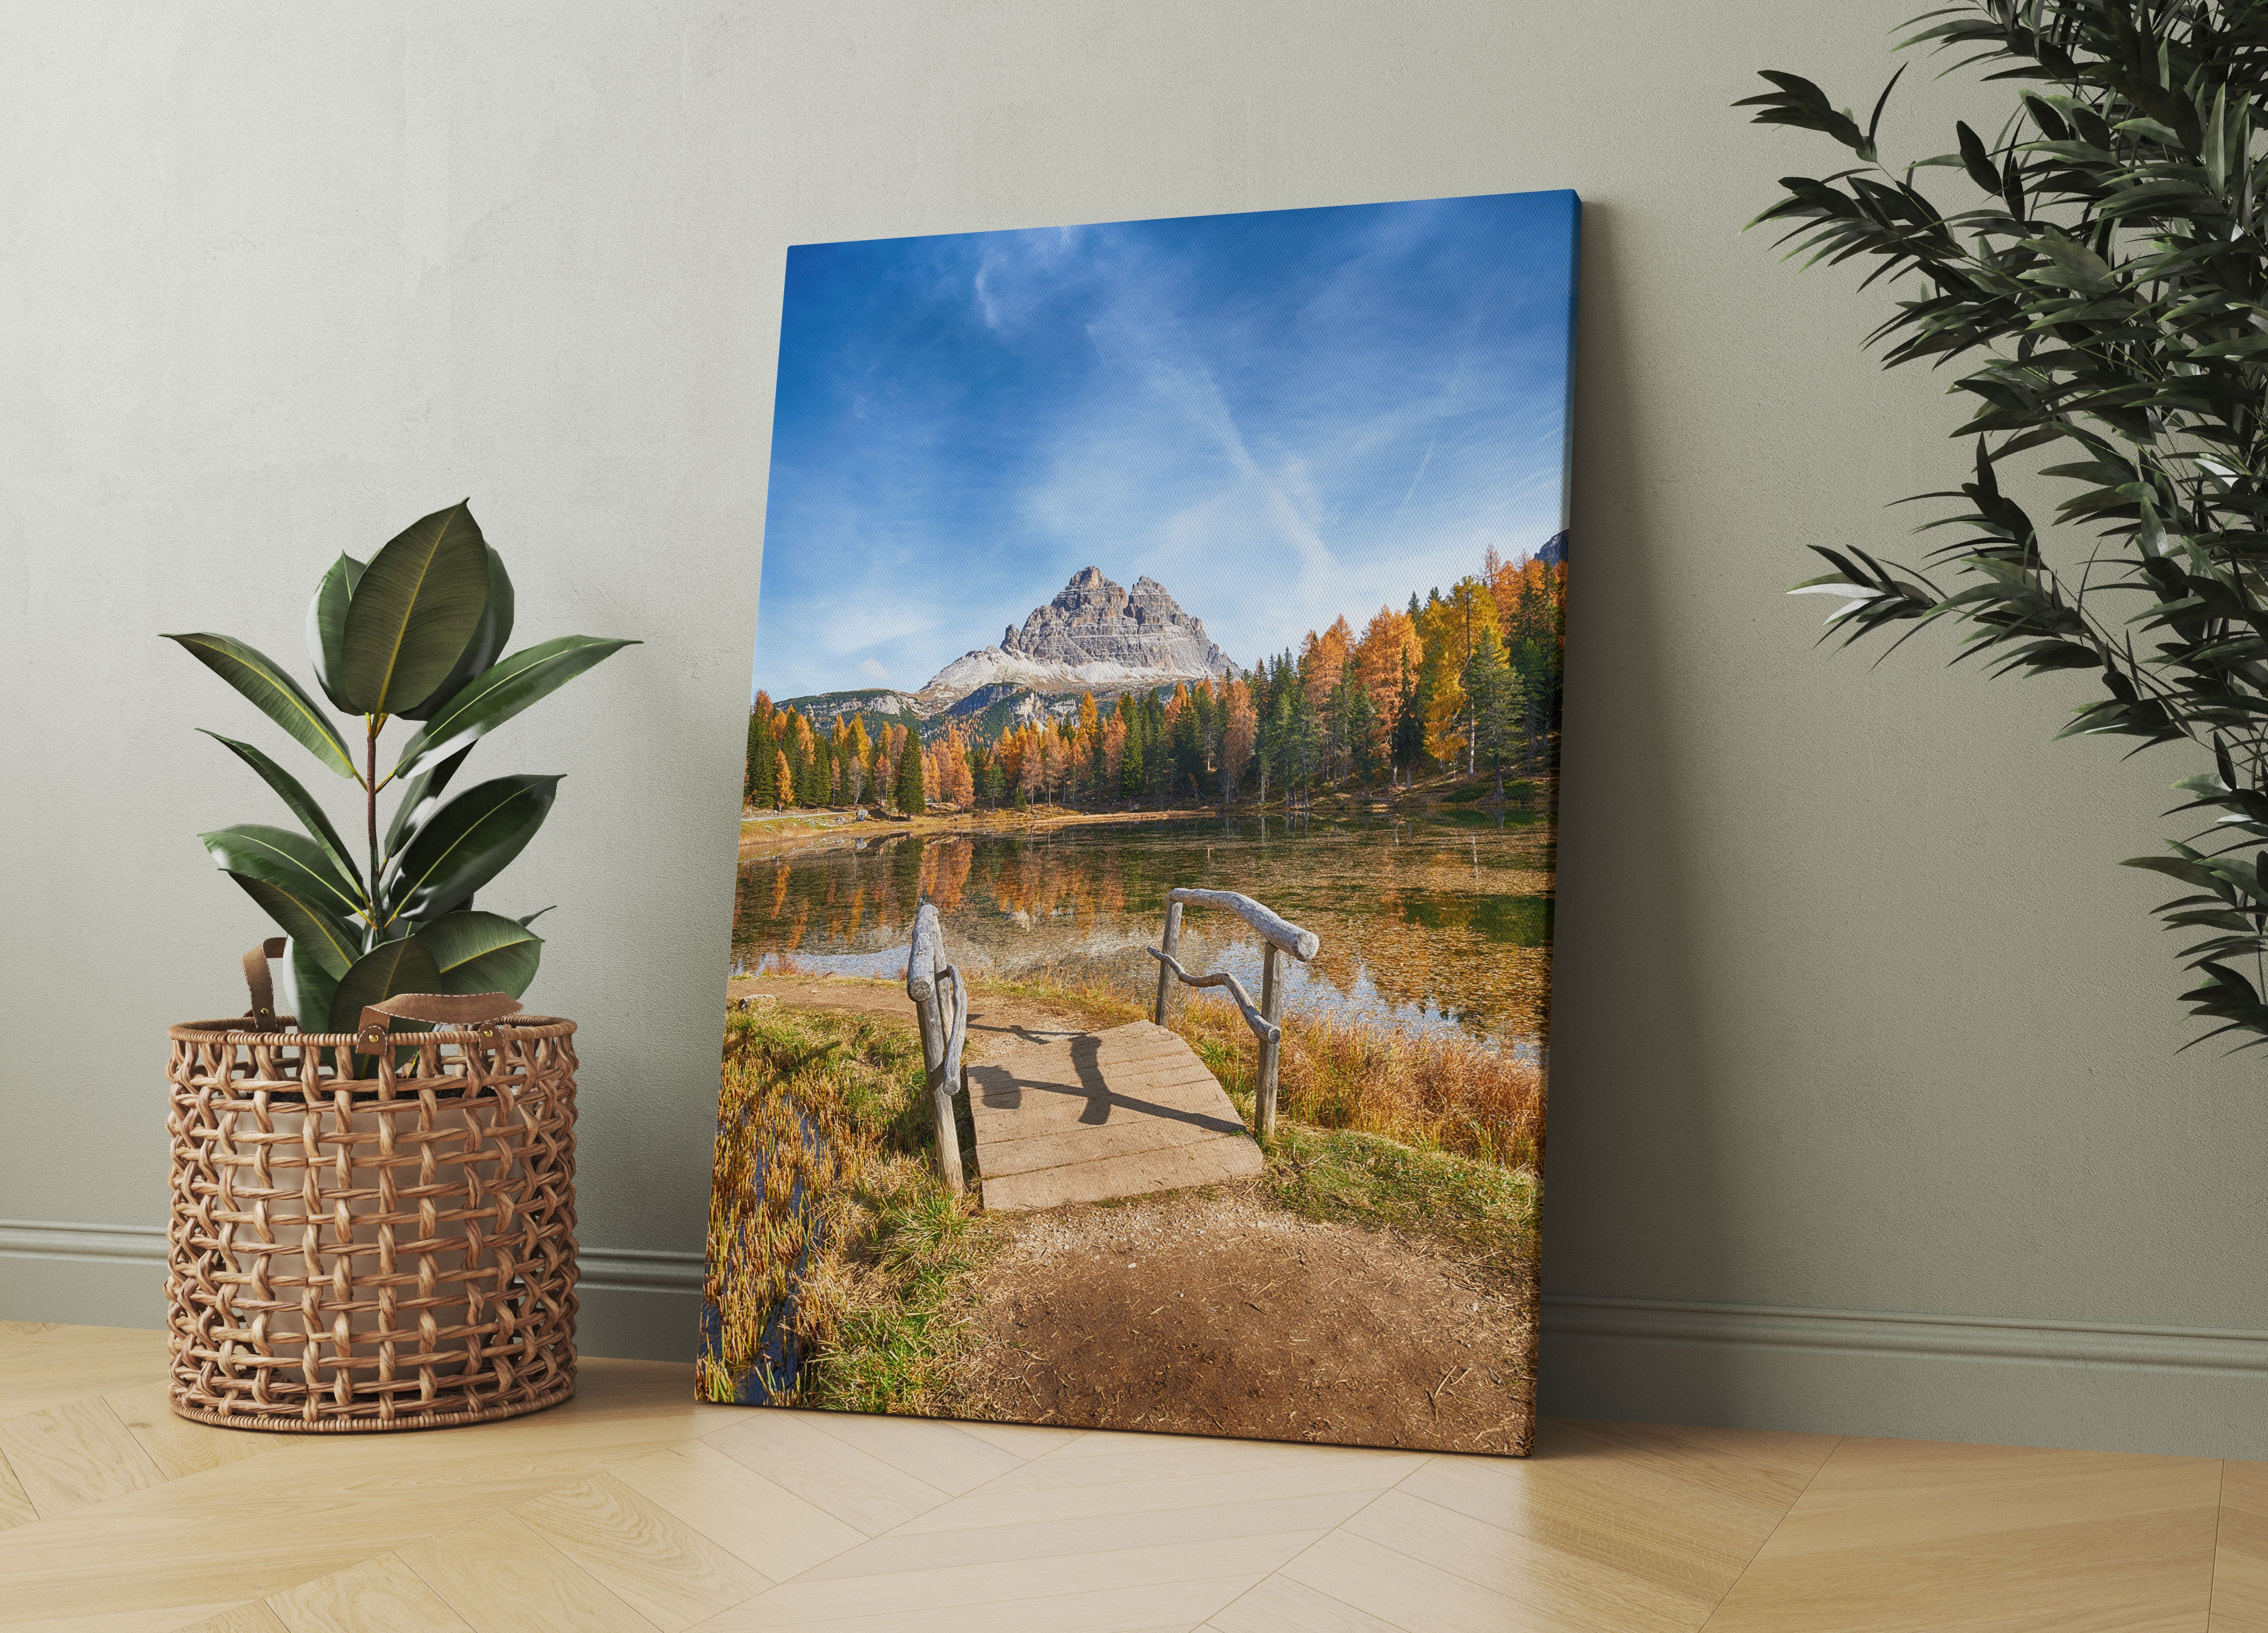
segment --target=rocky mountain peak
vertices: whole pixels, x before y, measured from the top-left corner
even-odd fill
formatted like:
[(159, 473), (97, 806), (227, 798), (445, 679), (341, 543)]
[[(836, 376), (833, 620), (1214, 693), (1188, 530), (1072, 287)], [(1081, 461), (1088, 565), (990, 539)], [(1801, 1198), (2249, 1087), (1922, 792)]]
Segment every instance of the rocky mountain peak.
[(999, 645), (972, 651), (941, 671), (918, 695), (932, 709), (984, 685), (1008, 680), (1039, 689), (1087, 688), (1120, 693), (1141, 686), (1231, 675), (1237, 668), (1205, 635), (1201, 621), (1186, 614), (1163, 585), (1145, 575), (1129, 592), (1091, 565), (1076, 573), (1050, 601), (1032, 610), (1021, 626), (1008, 625)]

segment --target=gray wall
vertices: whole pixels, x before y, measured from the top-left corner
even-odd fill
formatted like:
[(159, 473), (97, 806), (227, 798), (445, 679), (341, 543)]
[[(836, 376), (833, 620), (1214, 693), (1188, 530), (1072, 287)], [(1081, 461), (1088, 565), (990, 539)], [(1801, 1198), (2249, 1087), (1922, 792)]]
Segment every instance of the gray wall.
[[(0, 445), (5, 455), (0, 767), (0, 1315), (156, 1325), (165, 1178), (161, 1025), (239, 1007), (234, 960), (263, 922), (206, 864), (194, 834), (259, 808), (253, 781), (192, 726), (243, 727), (247, 710), (155, 631), (212, 627), (291, 654), (317, 564), (466, 493), (517, 568), (523, 631), (634, 634), (638, 647), (498, 739), (495, 762), (569, 773), (556, 815), (511, 894), (555, 914), (540, 1002), (584, 1023), (583, 1235), (591, 1250), (591, 1349), (681, 1355), (701, 1229), (747, 657), (755, 606), (781, 254), (790, 242), (1572, 186), (1586, 199), (1558, 1019), (1547, 1265), (1546, 1406), (1584, 1414), (2268, 1455), (2268, 1305), (2256, 1265), (2268, 1121), (2257, 1064), (2191, 1052), (2150, 880), (2110, 865), (2150, 846), (2176, 761), (2045, 741), (2077, 688), (1997, 686), (1939, 667), (1928, 637), (1882, 668), (1809, 650), (1822, 602), (1781, 599), (1811, 541), (1908, 549), (1893, 500), (1957, 470), (1937, 383), (1878, 374), (1854, 343), (1883, 305), (1838, 272), (1795, 276), (1739, 228), (1785, 170), (1825, 166), (1819, 143), (1750, 128), (1726, 108), (1764, 64), (1801, 69), (1862, 105), (1880, 81), (1899, 4), (547, 4), (505, 7), (11, 6), (0, 56)], [(1937, 151), (1961, 90), (1921, 81), (1889, 124), (1891, 145)]]

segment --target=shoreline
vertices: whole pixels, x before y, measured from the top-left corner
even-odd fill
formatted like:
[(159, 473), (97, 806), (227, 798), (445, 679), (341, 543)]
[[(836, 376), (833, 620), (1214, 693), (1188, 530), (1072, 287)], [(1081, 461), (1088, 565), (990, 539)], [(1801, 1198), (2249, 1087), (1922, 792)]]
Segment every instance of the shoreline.
[(1530, 803), (1447, 799), (1430, 789), (1393, 796), (1354, 791), (1322, 794), (1292, 812), (1241, 802), (1225, 808), (1214, 805), (1107, 812), (1081, 811), (1067, 807), (1038, 807), (1021, 813), (1012, 811), (975, 811), (909, 819), (858, 815), (832, 808), (798, 810), (791, 813), (752, 816), (744, 806), (739, 842), (740, 858), (795, 850), (829, 849), (872, 839), (907, 835), (999, 834), (1035, 832), (1077, 826), (1116, 825), (1243, 816), (1341, 814), (1359, 809), (1397, 812), (1410, 806), (1411, 815), (1439, 816), (1444, 805), (1456, 810), (1521, 811), (1555, 816), (1556, 776), (1529, 775), (1525, 780), (1548, 790), (1544, 798)]

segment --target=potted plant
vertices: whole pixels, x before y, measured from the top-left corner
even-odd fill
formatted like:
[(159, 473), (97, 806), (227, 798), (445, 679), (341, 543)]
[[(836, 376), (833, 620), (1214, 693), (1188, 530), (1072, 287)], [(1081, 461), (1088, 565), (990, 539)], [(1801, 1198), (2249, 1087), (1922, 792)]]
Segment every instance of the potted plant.
[[(323, 576), (307, 611), (308, 654), (320, 691), (339, 712), (361, 721), (351, 739), (278, 662), (239, 640), (210, 632), (168, 636), (226, 680), (334, 774), (359, 786), (362, 844), (352, 847), (299, 780), (256, 746), (209, 732), (276, 793), (299, 827), (241, 823), (200, 835), (209, 852), (289, 938), (288, 986), (302, 1032), (352, 1032), (364, 1007), (407, 993), (524, 993), (537, 972), (542, 941), (530, 928), (537, 912), (517, 916), (475, 907), (475, 897), (529, 843), (552, 806), (560, 776), (516, 773), (449, 793), (479, 739), (633, 641), (564, 635), (504, 656), (514, 623), (513, 586), (498, 552), (485, 541), (467, 502), (420, 519), (364, 563), (342, 554)], [(380, 736), (395, 719), (416, 724), (398, 751), (381, 756)], [(397, 789), (390, 819), (380, 833), (380, 794)]]
[[(294, 1432), (361, 1432), (489, 1421), (556, 1405), (575, 1389), (574, 1022), (516, 1013), (541, 958), (532, 919), (476, 908), (474, 898), (527, 845), (553, 804), (557, 776), (508, 775), (457, 790), (458, 776), (480, 738), (628, 644), (624, 640), (566, 636), (508, 654), (514, 593), (500, 557), (462, 504), (420, 519), (364, 563), (342, 555), (323, 576), (307, 614), (308, 649), (321, 695), (362, 725), (352, 736), (280, 664), (244, 643), (210, 632), (173, 636), (330, 769), (360, 789), (361, 844), (350, 844), (301, 782), (253, 744), (217, 736), (284, 801), (298, 828), (239, 823), (201, 836), (214, 858), (285, 932), (298, 1030), (263, 1010), (273, 938), (247, 956), (254, 1014), (171, 1027), (172, 1211), (167, 1279), (173, 1411), (210, 1424)], [(382, 755), (380, 738), (396, 717), (416, 723), (399, 749)], [(400, 790), (381, 832), (380, 793)]]
[[(1829, 625), (1850, 639), (1949, 621), (1968, 628), (1958, 656), (1984, 658), (1995, 675), (2093, 674), (2102, 690), (2060, 732), (2181, 745), (2194, 770), (2178, 783), (2205, 835), (2126, 864), (2169, 874), (2188, 889), (2158, 911), (2195, 938), (2183, 957), (2203, 981), (2183, 997), (2193, 1014), (2250, 1048), (2268, 1040), (2268, 165), (2253, 132), (2268, 122), (2268, 24), (2259, 6), (2225, 0), (2143, 8), (2088, 0), (1971, 0), (1926, 15), (1905, 46), (1956, 52), (2008, 89), (2005, 122), (1989, 132), (1955, 122), (1951, 151), (1893, 167), (1877, 151), (1887, 85), (1865, 125), (1800, 75), (1770, 70), (1755, 119), (1822, 133), (1858, 161), (1823, 177), (1791, 177), (1757, 222), (1786, 224), (1797, 253), (1833, 263), (1858, 260), (1904, 294), (1877, 331), (1886, 365), (1943, 367), (1974, 410), (1954, 434), (1975, 439), (1974, 473), (1928, 527), (1956, 530), (1924, 570), (1883, 563), (1860, 550), (1814, 547), (1834, 570), (1796, 589), (1847, 598)], [(2016, 458), (2040, 460), (2067, 495), (2045, 526), (2005, 491), (1999, 473)]]

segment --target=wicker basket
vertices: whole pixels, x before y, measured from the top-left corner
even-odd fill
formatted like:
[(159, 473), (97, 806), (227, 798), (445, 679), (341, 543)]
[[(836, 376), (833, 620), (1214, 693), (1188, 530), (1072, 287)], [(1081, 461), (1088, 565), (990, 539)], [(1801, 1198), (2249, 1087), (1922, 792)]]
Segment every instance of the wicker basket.
[[(386, 1018), (366, 1010), (361, 1033), (308, 1034), (277, 1029), (262, 959), (249, 1016), (171, 1027), (173, 1203), (167, 1283), (173, 1411), (206, 1423), (298, 1432), (344, 1432), (440, 1427), (530, 1413), (567, 1399), (575, 1391), (574, 1070), (571, 1020), (519, 1015), (473, 1024), (463, 998), (431, 1000), (454, 1029), (387, 1033)], [(395, 1015), (415, 1011), (417, 999), (387, 1004)]]

